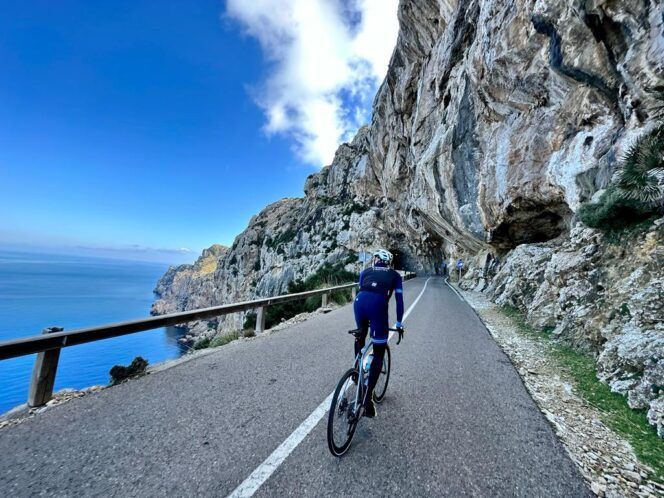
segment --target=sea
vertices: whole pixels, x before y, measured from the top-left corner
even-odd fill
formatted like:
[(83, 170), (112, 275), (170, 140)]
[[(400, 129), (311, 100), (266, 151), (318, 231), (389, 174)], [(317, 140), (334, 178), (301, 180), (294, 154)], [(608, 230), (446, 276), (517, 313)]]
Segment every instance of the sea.
[[(153, 290), (157, 281), (168, 268), (166, 264), (52, 254), (43, 254), (0, 250), (0, 342), (40, 334), (45, 327), (60, 326), (67, 330), (139, 318), (148, 317), (154, 297)], [(177, 340), (183, 335), (180, 329), (169, 327), (103, 340), (62, 349), (55, 384), (55, 391), (67, 388), (79, 389), (109, 383), (109, 370), (115, 365), (127, 365), (138, 355), (152, 364), (182, 356), (186, 347)], [(0, 414), (26, 402), (30, 379), (36, 354), (12, 359), (0, 361)]]

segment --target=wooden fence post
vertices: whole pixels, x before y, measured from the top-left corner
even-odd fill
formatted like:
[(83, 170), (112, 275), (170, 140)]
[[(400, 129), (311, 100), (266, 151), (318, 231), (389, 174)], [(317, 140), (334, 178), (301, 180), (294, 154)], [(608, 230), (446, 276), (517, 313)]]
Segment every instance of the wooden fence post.
[(257, 335), (265, 331), (266, 317), (266, 313), (267, 307), (260, 307), (257, 309), (255, 331)]
[[(29, 391), (28, 402), (29, 407), (37, 407), (46, 404), (52, 397), (54, 385), (61, 348), (39, 352), (34, 365)], [(63, 331), (63, 327), (47, 327), (41, 333), (46, 334)]]

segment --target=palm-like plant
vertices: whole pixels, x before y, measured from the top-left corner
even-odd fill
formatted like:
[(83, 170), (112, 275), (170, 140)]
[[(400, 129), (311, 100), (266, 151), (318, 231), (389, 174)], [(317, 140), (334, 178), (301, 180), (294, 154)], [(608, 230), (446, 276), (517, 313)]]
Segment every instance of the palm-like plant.
[(664, 201), (664, 124), (660, 124), (651, 131), (639, 137), (628, 150), (622, 161), (623, 167), (619, 174), (617, 186), (622, 197), (650, 204)]
[(651, 93), (655, 100), (655, 103), (651, 109), (651, 115), (655, 120), (664, 121), (664, 80), (657, 85), (651, 88), (649, 93)]

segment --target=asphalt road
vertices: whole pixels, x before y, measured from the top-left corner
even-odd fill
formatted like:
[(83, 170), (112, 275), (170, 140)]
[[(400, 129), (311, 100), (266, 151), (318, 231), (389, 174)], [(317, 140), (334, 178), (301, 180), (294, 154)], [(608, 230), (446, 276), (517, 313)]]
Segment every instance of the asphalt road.
[[(244, 342), (231, 343), (214, 353), (122, 385), (61, 405), (17, 426), (0, 430), (0, 496), (61, 496), (226, 496), (234, 490), (297, 428), (333, 390), (340, 376), (352, 364), (352, 338), (345, 332), (355, 326), (350, 305), (287, 329)], [(330, 456), (325, 439), (325, 416), (257, 491), (256, 496), (465, 496), (591, 496), (572, 462), (526, 391), (517, 373), (472, 310), (438, 278), (433, 278), (406, 322), (406, 337), (399, 347), (392, 343), (392, 374), (386, 398), (374, 420), (362, 419), (349, 452), (341, 459)], [(427, 279), (420, 278), (406, 282), (406, 308), (415, 300)]]

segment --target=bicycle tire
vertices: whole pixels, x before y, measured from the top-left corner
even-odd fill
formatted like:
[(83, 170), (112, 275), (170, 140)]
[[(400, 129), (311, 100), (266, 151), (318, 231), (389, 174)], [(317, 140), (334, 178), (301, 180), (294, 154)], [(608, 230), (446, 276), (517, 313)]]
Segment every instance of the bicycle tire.
[[(338, 445), (334, 437), (334, 429), (335, 421), (341, 424), (344, 417), (348, 417), (348, 411), (338, 411), (339, 399), (342, 390), (348, 381), (352, 382), (351, 376), (358, 373), (355, 369), (348, 369), (341, 378), (335, 390), (328, 415), (327, 436), (328, 447), (330, 451), (334, 456), (339, 457), (343, 455), (349, 448), (357, 426), (358, 420), (352, 421), (346, 431), (347, 438), (342, 443)], [(357, 390), (362, 386), (356, 385)]]
[[(378, 381), (374, 390), (374, 402), (381, 403), (384, 399), (388, 385), (390, 376), (391, 364), (391, 355), (389, 345), (386, 348), (383, 364), (380, 375)], [(384, 385), (381, 383), (384, 378)]]

